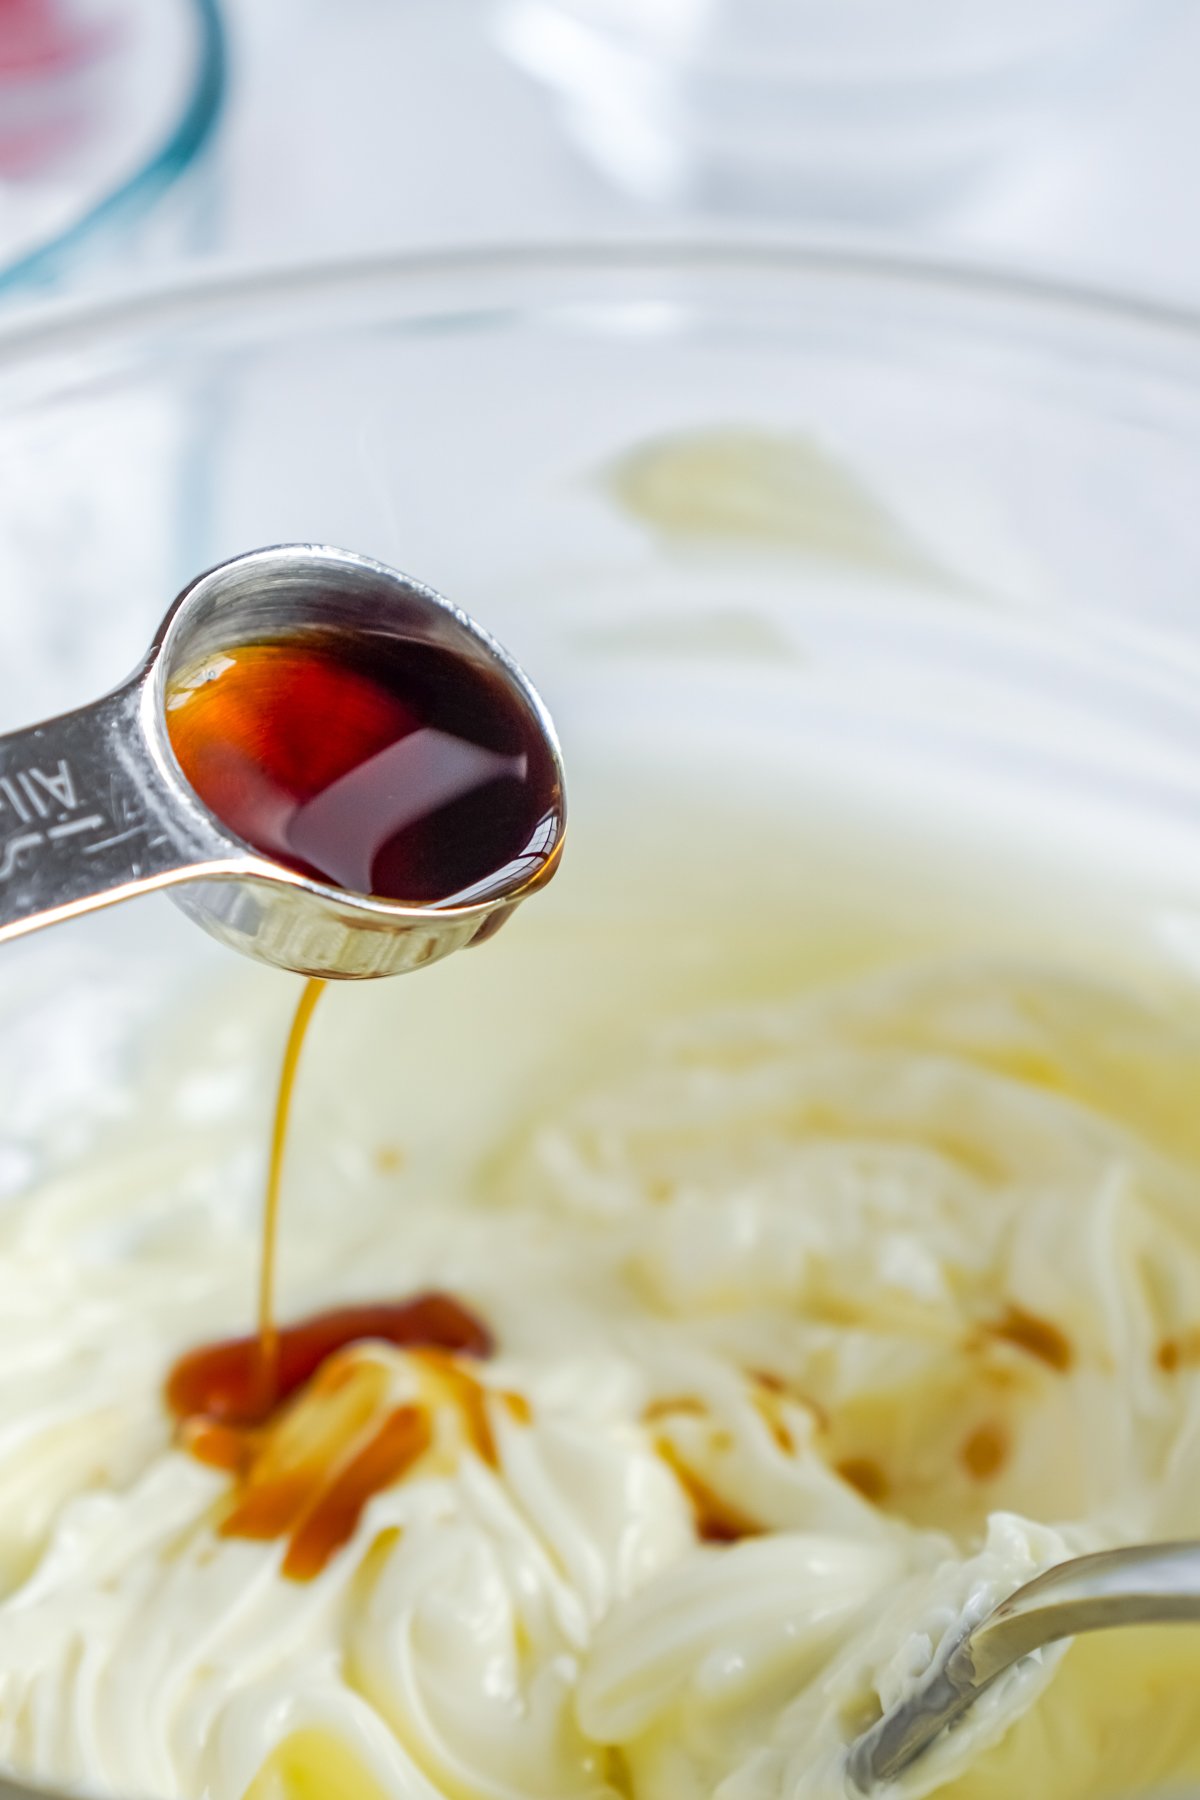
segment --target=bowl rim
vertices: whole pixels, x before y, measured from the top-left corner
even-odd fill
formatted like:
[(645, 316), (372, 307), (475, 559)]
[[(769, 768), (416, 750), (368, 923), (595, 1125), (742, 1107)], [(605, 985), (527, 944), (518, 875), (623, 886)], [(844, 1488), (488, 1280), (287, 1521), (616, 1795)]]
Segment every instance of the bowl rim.
[[(395, 295), (416, 318), (497, 311), (497, 300), (485, 287), (527, 284), (519, 299), (541, 305), (551, 300), (538, 282), (626, 277), (737, 278), (892, 293), (920, 302), (1002, 310), (1015, 322), (1089, 328), (1186, 352), (1200, 350), (1200, 306), (979, 259), (957, 259), (893, 248), (885, 241), (818, 235), (734, 236), (643, 236), (462, 245), (318, 258), (189, 260), (147, 280), (74, 295), (8, 302), (0, 318), (0, 372), (35, 355), (108, 347), (174, 326), (211, 325), (287, 306)], [(453, 305), (436, 294), (440, 283), (456, 292)]]

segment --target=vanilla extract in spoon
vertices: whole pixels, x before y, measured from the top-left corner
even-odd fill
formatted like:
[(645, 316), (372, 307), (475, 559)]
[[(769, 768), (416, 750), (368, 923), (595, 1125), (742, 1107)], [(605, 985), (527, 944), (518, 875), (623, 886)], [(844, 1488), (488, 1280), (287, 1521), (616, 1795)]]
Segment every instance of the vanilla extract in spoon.
[(538, 723), (494, 671), (438, 644), (324, 630), (289, 640), (239, 644), (184, 672), (167, 693), (166, 716), (171, 746), (184, 776), (212, 812), (250, 846), (299, 873), (352, 893), (423, 905), (448, 905), (511, 886), (515, 872), (532, 872), (558, 841), (562, 798), (555, 763)]
[(247, 552), (203, 572), (180, 591), (136, 671), (92, 703), (0, 736), (0, 786), (12, 803), (0, 821), (0, 943), (151, 892), (163, 892), (222, 943), (269, 964), (314, 978), (373, 979), (409, 971), (482, 940), (555, 874), (565, 831), (561, 759), (551, 721), (537, 692), (511, 656), (460, 609), (422, 583), (360, 554), (302, 542)]

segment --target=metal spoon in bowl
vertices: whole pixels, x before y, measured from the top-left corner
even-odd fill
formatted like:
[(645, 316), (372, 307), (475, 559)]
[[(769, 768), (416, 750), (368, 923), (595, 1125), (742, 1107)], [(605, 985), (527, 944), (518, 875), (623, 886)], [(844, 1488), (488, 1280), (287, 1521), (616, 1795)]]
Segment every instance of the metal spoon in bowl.
[(1035, 1650), (1081, 1633), (1129, 1625), (1170, 1622), (1200, 1622), (1200, 1543), (1187, 1541), (1136, 1546), (1067, 1560), (1025, 1584), (955, 1640), (942, 1653), (915, 1690), (849, 1746), (846, 1768), (851, 1786), (864, 1794), (901, 1774), (1008, 1669)]
[[(491, 933), (511, 910), (556, 871), (565, 827), (561, 757), (550, 718), (532, 685), (511, 657), (467, 615), (430, 589), (366, 557), (321, 546), (292, 544), (251, 552), (213, 568), (189, 584), (175, 601), (141, 667), (128, 682), (90, 706), (0, 738), (0, 942), (158, 888), (168, 890), (188, 914), (224, 942), (260, 960), (310, 976), (354, 979), (396, 974), (434, 960)], [(206, 806), (181, 772), (167, 731), (166, 700), (173, 681), (200, 660), (241, 646), (334, 631), (365, 649), (415, 641), (464, 658), (501, 687), (551, 768), (553, 801), (523, 850), (490, 880), (444, 903), (414, 904), (343, 890), (265, 855), (241, 839)]]

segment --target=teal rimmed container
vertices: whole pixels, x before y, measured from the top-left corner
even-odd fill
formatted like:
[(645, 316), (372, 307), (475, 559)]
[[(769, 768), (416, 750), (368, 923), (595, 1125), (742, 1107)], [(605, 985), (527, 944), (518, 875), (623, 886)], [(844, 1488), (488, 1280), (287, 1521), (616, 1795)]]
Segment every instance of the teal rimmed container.
[[(126, 249), (140, 227), (154, 218), (155, 204), (193, 172), (211, 138), (223, 104), (227, 69), (226, 39), (218, 0), (124, 0), (110, 15), (98, 14), (98, 29), (112, 29), (113, 41), (89, 74), (71, 70), (63, 78), (68, 104), (108, 108), (108, 126), (80, 144), (66, 170), (51, 169), (46, 177), (13, 185), (17, 229), (6, 238), (0, 223), (0, 301), (29, 289), (53, 285), (81, 266), (94, 266), (117, 248)], [(187, 234), (202, 217), (202, 198), (193, 191), (175, 213), (174, 228)], [(92, 96), (85, 85), (88, 78), (102, 91)]]

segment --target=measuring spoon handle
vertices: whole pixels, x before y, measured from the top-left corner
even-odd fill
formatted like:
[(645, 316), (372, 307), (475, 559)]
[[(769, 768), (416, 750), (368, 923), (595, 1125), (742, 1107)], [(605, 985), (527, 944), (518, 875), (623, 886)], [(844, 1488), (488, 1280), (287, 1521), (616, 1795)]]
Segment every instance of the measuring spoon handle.
[(91, 705), (0, 737), (0, 942), (132, 896), (193, 877), (220, 856), (221, 845), (215, 836), (209, 840), (198, 820), (183, 816), (157, 765), (141, 723), (142, 683), (138, 678)]

